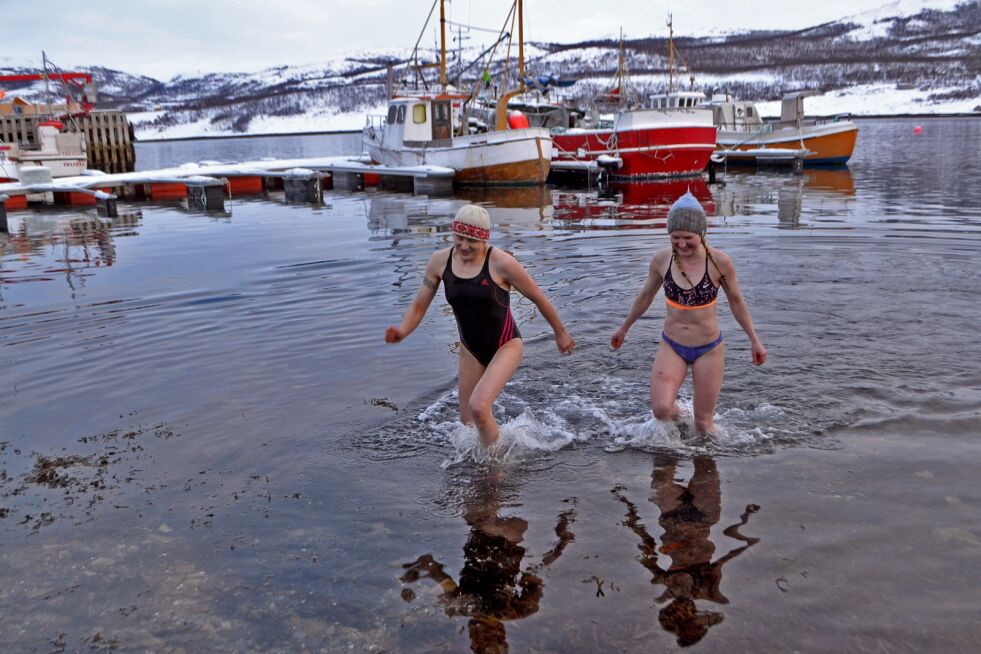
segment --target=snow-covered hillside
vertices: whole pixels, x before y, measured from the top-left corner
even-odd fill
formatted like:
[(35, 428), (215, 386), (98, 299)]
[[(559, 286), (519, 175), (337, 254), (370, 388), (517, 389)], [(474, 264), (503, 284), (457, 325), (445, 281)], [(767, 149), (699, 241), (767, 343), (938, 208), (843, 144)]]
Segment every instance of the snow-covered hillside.
[[(893, 0), (877, 9), (802, 30), (677, 36), (674, 43), (682, 58), (675, 62), (675, 85), (711, 93), (722, 91), (759, 102), (767, 115), (779, 114), (779, 98), (785, 93), (806, 88), (824, 91), (824, 96), (808, 99), (807, 110), (814, 115), (842, 114), (867, 115), (981, 113), (981, 0)], [(218, 72), (177, 77), (165, 82), (106, 68), (91, 70), (99, 87), (98, 107), (126, 109), (140, 138), (170, 138), (217, 135), (280, 133), (360, 129), (368, 113), (383, 113), (388, 95), (389, 65), (402, 82), (416, 83), (417, 75), (398, 64), (411, 54), (395, 48), (385, 52), (362, 52), (340, 59), (299, 66), (278, 66), (255, 72)], [(578, 80), (574, 86), (563, 92), (565, 99), (583, 104), (608, 87), (616, 72), (619, 43), (608, 38), (576, 43), (535, 43), (526, 45), (527, 74)], [(668, 87), (667, 38), (630, 35), (624, 42), (632, 90), (637, 102)], [(449, 74), (467, 91), (480, 81), (485, 62), (479, 57), (493, 36), (475, 33), (471, 47), (448, 55)], [(43, 102), (42, 85), (8, 84), (7, 93)], [(505, 63), (497, 59), (490, 68), (498, 85)], [(27, 72), (23, 67), (6, 65), (0, 59), (0, 72)], [(513, 49), (509, 71), (515, 69)], [(432, 53), (419, 56), (433, 60)]]

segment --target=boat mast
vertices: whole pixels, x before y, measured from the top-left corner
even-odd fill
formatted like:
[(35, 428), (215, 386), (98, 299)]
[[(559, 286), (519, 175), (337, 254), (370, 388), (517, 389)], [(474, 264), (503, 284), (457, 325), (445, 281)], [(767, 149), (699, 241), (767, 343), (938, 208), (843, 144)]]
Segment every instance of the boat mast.
[(445, 94), (447, 85), (446, 58), (446, 49), (445, 4), (444, 0), (440, 0), (440, 42), (441, 46), (440, 65), (440, 79), (441, 89)]
[(672, 14), (669, 13), (669, 18), (667, 24), (669, 28), (669, 57), (668, 61), (669, 71), (669, 87), (668, 92), (673, 93), (673, 61), (674, 57), (673, 38), (673, 27)]
[[(524, 79), (523, 40), (523, 27), (522, 0), (515, 0), (509, 13), (509, 19), (512, 16), (516, 5), (518, 16), (519, 48), (519, 78), (517, 86), (513, 89), (509, 91), (503, 91), (496, 103), (495, 114), (495, 130), (502, 131), (507, 129), (507, 103), (513, 97), (522, 93), (526, 90)], [(505, 76), (504, 84), (507, 84)]]
[(623, 107), (626, 89), (624, 84), (625, 70), (624, 44), (623, 40), (622, 25), (620, 31), (619, 53), (618, 66), (618, 75), (617, 88), (619, 95), (619, 104)]
[(522, 0), (517, 0), (518, 4), (519, 43), (519, 85), (523, 91), (524, 85), (524, 69), (523, 46), (523, 7)]

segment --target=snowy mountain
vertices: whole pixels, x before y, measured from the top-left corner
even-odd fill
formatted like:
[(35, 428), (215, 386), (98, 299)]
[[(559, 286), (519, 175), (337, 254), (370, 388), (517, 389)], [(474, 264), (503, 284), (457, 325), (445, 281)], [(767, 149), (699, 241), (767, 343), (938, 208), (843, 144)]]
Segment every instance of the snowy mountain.
[[(779, 98), (785, 93), (806, 88), (822, 90), (826, 95), (808, 100), (808, 113), (818, 115), (840, 114), (875, 115), (981, 113), (981, 0), (894, 0), (877, 9), (806, 29), (790, 31), (762, 31), (674, 38), (680, 57), (674, 62), (675, 87), (693, 88), (709, 93), (724, 91), (759, 103), (765, 114), (779, 114)], [(98, 107), (126, 109), (141, 138), (300, 132), (361, 129), (367, 113), (383, 113), (388, 91), (388, 66), (404, 62), (410, 52), (395, 49), (302, 66), (279, 66), (253, 73), (217, 73), (177, 77), (165, 82), (106, 68), (92, 69), (99, 90)], [(526, 46), (527, 74), (578, 80), (558, 98), (583, 103), (609, 87), (617, 69), (619, 43), (608, 38), (574, 43), (537, 43)], [(668, 88), (668, 38), (651, 36), (624, 39), (630, 91), (638, 101)], [(450, 76), (468, 91), (480, 78), (479, 46), (448, 55)], [(7, 93), (43, 102), (43, 88), (38, 84), (7, 84)], [(504, 62), (497, 62), (490, 70), (498, 80)], [(415, 81), (414, 75), (401, 68), (402, 81)], [(0, 67), (0, 72), (32, 72)]]

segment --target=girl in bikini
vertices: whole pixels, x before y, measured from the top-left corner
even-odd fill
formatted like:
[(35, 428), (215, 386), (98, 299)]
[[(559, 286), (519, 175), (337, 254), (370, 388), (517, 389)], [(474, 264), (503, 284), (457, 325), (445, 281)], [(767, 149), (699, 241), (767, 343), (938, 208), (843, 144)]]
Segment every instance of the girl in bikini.
[(667, 224), (671, 245), (657, 252), (651, 260), (647, 279), (624, 322), (611, 339), (612, 348), (618, 349), (623, 345), (629, 328), (649, 308), (659, 289), (663, 286), (667, 308), (663, 330), (651, 374), (651, 403), (654, 416), (659, 420), (677, 419), (679, 412), (676, 402), (678, 391), (691, 367), (694, 390), (693, 410), (696, 429), (701, 433), (712, 434), (716, 432), (713, 416), (720, 393), (724, 369), (724, 342), (717, 320), (716, 301), (719, 288), (724, 290), (733, 316), (750, 339), (752, 360), (755, 365), (763, 365), (767, 352), (755, 331), (748, 307), (739, 289), (734, 266), (730, 258), (722, 252), (708, 246), (705, 240), (706, 220), (703, 208), (689, 192), (677, 200), (669, 211)]
[(499, 438), (499, 429), (492, 412), (493, 403), (518, 367), (523, 356), (523, 343), (510, 309), (510, 290), (514, 288), (534, 303), (553, 329), (558, 349), (563, 354), (571, 353), (575, 345), (554, 308), (521, 264), (509, 254), (489, 245), (490, 222), (487, 210), (475, 205), (466, 205), (459, 210), (452, 224), (453, 246), (437, 251), (427, 264), (421, 287), (398, 327), (388, 326), (384, 337), (387, 343), (399, 343), (417, 328), (436, 294), (439, 284), (444, 283), (446, 298), (456, 318), (461, 342), (458, 387), (461, 420), (466, 424), (476, 424), (482, 446), (492, 446)]

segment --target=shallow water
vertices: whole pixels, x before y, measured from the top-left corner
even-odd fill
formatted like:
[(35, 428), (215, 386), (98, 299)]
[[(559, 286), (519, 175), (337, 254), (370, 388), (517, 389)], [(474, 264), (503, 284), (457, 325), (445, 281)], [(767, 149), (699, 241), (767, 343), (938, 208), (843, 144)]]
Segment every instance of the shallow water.
[[(955, 651), (975, 643), (981, 537), (976, 518), (981, 346), (975, 339), (981, 224), (978, 157), (981, 120), (930, 120), (917, 138), (911, 120), (862, 121), (858, 149), (849, 169), (788, 173), (727, 171), (718, 186), (687, 180), (595, 191), (580, 189), (463, 190), (449, 199), (386, 193), (327, 193), (324, 206), (285, 205), (281, 194), (228, 201), (224, 214), (190, 213), (181, 203), (121, 204), (118, 220), (66, 209), (11, 213), (11, 233), (0, 238), (0, 573), (0, 639), (9, 651), (203, 651), (491, 651), (506, 641), (513, 651), (641, 651), (685, 645), (712, 651)], [(689, 187), (710, 212), (710, 241), (731, 255), (769, 357), (765, 367), (752, 367), (746, 338), (720, 301), (727, 365), (715, 440), (699, 440), (650, 420), (648, 376), (664, 311), (658, 300), (616, 353), (607, 344), (640, 286), (651, 253), (664, 242), (666, 207)], [(456, 325), (440, 297), (417, 332), (397, 347), (381, 342), (385, 325), (397, 322), (416, 291), (426, 257), (446, 244), (450, 216), (464, 201), (486, 202), (494, 224), (493, 244), (513, 252), (557, 306), (579, 346), (571, 357), (558, 356), (547, 325), (528, 301), (512, 296), (526, 348), (526, 359), (498, 402), (505, 442), (494, 452), (475, 450), (475, 435), (456, 421)], [(141, 167), (204, 159), (235, 160), (342, 153), (350, 138), (300, 137), (138, 145)]]

